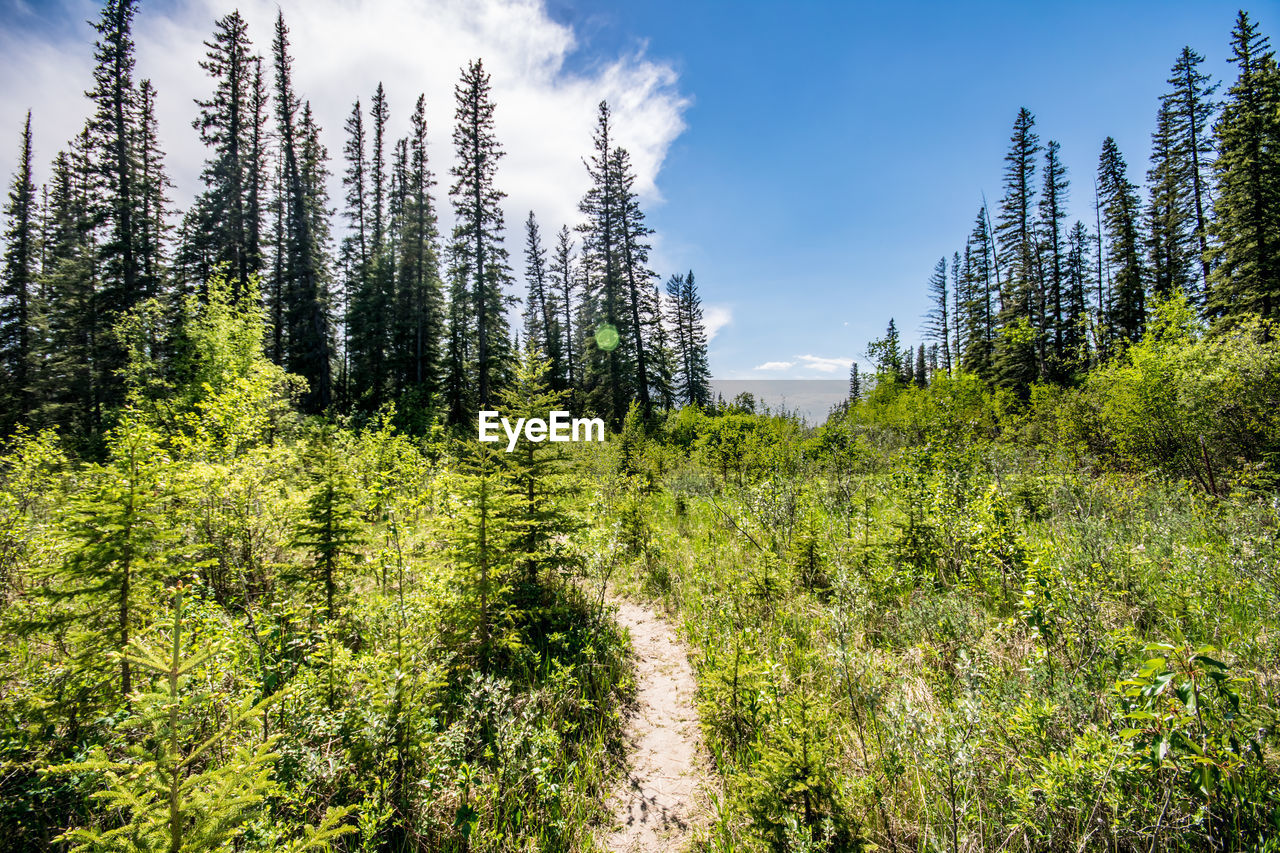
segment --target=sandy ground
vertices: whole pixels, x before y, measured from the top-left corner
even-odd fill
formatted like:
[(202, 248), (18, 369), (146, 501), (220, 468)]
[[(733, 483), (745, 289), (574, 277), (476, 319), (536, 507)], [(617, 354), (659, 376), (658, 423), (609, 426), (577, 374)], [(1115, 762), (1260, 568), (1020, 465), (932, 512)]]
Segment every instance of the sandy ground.
[(705, 814), (702, 784), (705, 764), (694, 699), (695, 682), (684, 645), (679, 640), (674, 628), (648, 607), (619, 599), (617, 621), (629, 630), (636, 658), (637, 702), (626, 731), (629, 748), (627, 775), (610, 797), (612, 826), (603, 828), (599, 842), (606, 850), (630, 853), (679, 850), (687, 843), (689, 833)]

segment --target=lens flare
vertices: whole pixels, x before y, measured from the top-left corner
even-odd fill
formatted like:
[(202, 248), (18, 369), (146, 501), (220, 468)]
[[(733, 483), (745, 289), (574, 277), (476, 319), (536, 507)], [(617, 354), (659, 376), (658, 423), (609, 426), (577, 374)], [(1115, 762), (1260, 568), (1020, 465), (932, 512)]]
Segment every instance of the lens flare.
[(606, 352), (610, 352), (617, 348), (620, 342), (620, 336), (618, 330), (614, 325), (608, 323), (604, 323), (599, 326), (595, 332), (595, 339), (599, 349)]

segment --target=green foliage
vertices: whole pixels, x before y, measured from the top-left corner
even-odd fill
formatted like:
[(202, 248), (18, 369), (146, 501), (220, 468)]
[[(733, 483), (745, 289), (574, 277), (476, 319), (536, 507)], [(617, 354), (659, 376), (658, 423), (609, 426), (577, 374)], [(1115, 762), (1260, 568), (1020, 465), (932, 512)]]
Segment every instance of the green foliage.
[(122, 724), (137, 731), (138, 742), (119, 760), (112, 760), (100, 746), (86, 760), (52, 768), (55, 772), (101, 774), (106, 787), (94, 795), (110, 813), (122, 815), (121, 825), (77, 829), (66, 835), (76, 851), (215, 851), (235, 839), (250, 814), (261, 806), (269, 793), (274, 739), (240, 746), (220, 764), (209, 765), (209, 756), (245, 722), (259, 714), (270, 700), (254, 701), (252, 696), (229, 712), (216, 733), (204, 739), (194, 724), (207, 697), (189, 689), (193, 676), (209, 663), (216, 650), (207, 648), (191, 656), (183, 639), (182, 586), (173, 592), (173, 612), (168, 649), (134, 638), (124, 655), (142, 677), (159, 676), (159, 688), (137, 692), (131, 699), (131, 715)]
[(1090, 374), (1082, 391), (1066, 405), (1062, 428), (1068, 443), (1123, 469), (1156, 471), (1167, 476), (1187, 479), (1210, 494), (1223, 494), (1234, 482), (1251, 483), (1267, 482), (1272, 477), (1280, 429), (1275, 402), (1280, 398), (1280, 350), (1267, 326), (1250, 322), (1209, 334), (1201, 334), (1189, 317), (1184, 296), (1162, 305), (1148, 334), (1115, 360)]
[[(110, 653), (123, 651), (167, 576), (166, 553), (175, 542), (167, 511), (180, 488), (160, 448), (160, 436), (130, 410), (108, 437), (109, 462), (85, 471), (85, 486), (72, 496), (63, 523), (71, 544), (65, 564), (55, 573), (45, 575), (45, 588), (52, 599), (67, 601), (71, 609), (58, 617), (75, 619), (75, 630), (87, 632), (76, 643), (82, 666), (99, 668)], [(121, 657), (119, 664), (119, 694), (126, 697), (132, 690), (129, 658)]]
[(322, 428), (315, 440), (311, 454), (315, 462), (311, 474), (312, 486), (304, 515), (298, 523), (294, 543), (306, 549), (314, 558), (310, 574), (322, 585), (327, 619), (331, 621), (337, 616), (336, 599), (339, 593), (340, 575), (346, 566), (348, 559), (356, 554), (359, 532), (354, 505), (354, 492), (350, 477), (336, 454), (333, 437), (328, 430)]

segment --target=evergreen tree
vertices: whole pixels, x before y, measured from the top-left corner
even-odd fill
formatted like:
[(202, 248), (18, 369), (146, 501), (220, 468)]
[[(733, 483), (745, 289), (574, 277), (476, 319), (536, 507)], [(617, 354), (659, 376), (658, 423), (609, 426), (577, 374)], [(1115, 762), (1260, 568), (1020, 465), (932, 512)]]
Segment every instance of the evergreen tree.
[(268, 354), (273, 362), (282, 366), (286, 363), (285, 338), (286, 331), (285, 322), (288, 258), (288, 238), (285, 222), (286, 210), (288, 205), (283, 152), (277, 154), (274, 170), (274, 178), (270, 185), (274, 190), (267, 209), (272, 219), (271, 264), (267, 290), (265, 295), (270, 321)]
[(670, 412), (677, 407), (677, 354), (671, 340), (662, 293), (655, 282), (647, 290), (646, 301), (648, 325), (644, 337), (650, 342), (651, 359), (649, 369), (651, 397), (662, 410)]
[(326, 410), (332, 402), (331, 347), (323, 251), (325, 234), (317, 231), (327, 222), (323, 189), (323, 150), (308, 105), (299, 121), (298, 113), (301, 105), (292, 85), (292, 60), (289, 54), (288, 30), (281, 11), (277, 17), (273, 47), (276, 76), (276, 105), (279, 142), (282, 156), (282, 244), (276, 248), (282, 257), (282, 290), (285, 367), (308, 380), (309, 390), (303, 407), (312, 413)]
[(1210, 173), (1214, 157), (1212, 126), (1217, 107), (1213, 97), (1219, 84), (1210, 82), (1210, 77), (1197, 69), (1205, 59), (1186, 45), (1174, 65), (1168, 83), (1175, 88), (1162, 97), (1162, 108), (1168, 108), (1167, 124), (1172, 148), (1179, 153), (1183, 169), (1180, 196), (1193, 217), (1191, 224), (1194, 250), (1200, 275), (1199, 288), (1201, 294), (1207, 291), (1211, 271), (1208, 222)]
[(40, 392), (41, 420), (70, 427), (74, 433), (84, 437), (96, 433), (101, 425), (104, 407), (102, 348), (108, 326), (101, 313), (98, 255), (93, 226), (93, 195), (96, 183), (89, 157), (90, 145), (87, 128), (73, 140), (69, 150), (60, 152), (54, 160), (51, 183), (49, 220), (40, 287), (47, 305), (47, 344), (40, 355), (41, 367)]
[[(622, 246), (624, 234), (613, 148), (611, 114), (607, 103), (602, 101), (599, 106), (593, 140), (594, 154), (585, 162), (591, 184), (578, 207), (586, 220), (580, 227), (583, 236), (580, 269), (586, 283), (583, 291), (581, 328), (586, 342), (584, 357), (584, 386), (590, 408), (604, 415), (615, 426), (620, 425), (628, 410), (636, 380), (634, 374), (635, 360), (627, 356), (636, 347), (627, 320), (628, 310)], [(595, 330), (611, 332), (617, 343), (608, 349), (600, 348)]]
[(3, 269), (0, 273), (0, 381), (4, 382), (0, 388), (0, 434), (7, 434), (30, 410), (38, 342), (34, 334), (37, 264), (39, 249), (37, 228), (36, 189), (33, 179), (31, 114), (28, 110), (22, 134), (18, 168), (13, 178), (4, 211), (5, 219)]
[(471, 310), (473, 306), (464, 271), (458, 263), (455, 243), (449, 247), (450, 258), (449, 271), (450, 279), (448, 328), (446, 349), (445, 400), (449, 423), (460, 424), (466, 421), (468, 408), (474, 409), (474, 388), (469, 379), (474, 365), (474, 323)]
[[(141, 276), (142, 259), (139, 243), (140, 199), (138, 189), (138, 164), (134, 131), (139, 109), (138, 92), (132, 77), (135, 61), (131, 29), (135, 8), (135, 0), (106, 0), (96, 28), (94, 86), (87, 94), (95, 106), (89, 125), (90, 154), (99, 184), (94, 195), (94, 223), (104, 238), (98, 244), (100, 285), (95, 306), (108, 326), (139, 302), (159, 294)], [(116, 373), (124, 365), (124, 350), (111, 340), (98, 341), (100, 369), (99, 383), (108, 403), (120, 402), (123, 392)]]
[(697, 292), (693, 271), (686, 274), (672, 276), (667, 283), (667, 303), (670, 314), (670, 324), (675, 336), (675, 387), (682, 404), (704, 406), (710, 404), (710, 379), (707, 356), (707, 340), (700, 297)]
[[(1060, 377), (1059, 368), (1063, 361), (1065, 344), (1063, 324), (1064, 254), (1062, 224), (1066, 217), (1067, 195), (1069, 187), (1065, 168), (1059, 157), (1059, 143), (1051, 140), (1045, 148), (1043, 187), (1039, 203), (1040, 231), (1043, 258), (1042, 291), (1044, 295), (1040, 341), (1042, 364), (1051, 376)], [(1048, 337), (1052, 338), (1052, 356), (1044, 354)]]
[(340, 577), (358, 542), (360, 527), (354, 508), (354, 489), (349, 476), (337, 457), (332, 436), (326, 428), (318, 437), (313, 447), (313, 456), (318, 462), (311, 472), (312, 486), (307, 502), (305, 514), (298, 524), (294, 542), (308, 551), (315, 558), (310, 572), (313, 579), (322, 586), (326, 617), (330, 622), (336, 618)]
[(648, 254), (650, 247), (645, 238), (653, 231), (644, 224), (644, 217), (634, 190), (635, 177), (631, 167), (629, 154), (625, 148), (615, 146), (611, 154), (619, 217), (621, 254), (634, 351), (633, 356), (637, 391), (642, 413), (647, 420), (652, 412), (650, 393), (650, 364), (653, 359), (650, 350), (654, 342), (646, 333), (657, 306), (645, 300), (653, 274), (647, 267)]
[(1275, 154), (1280, 145), (1280, 74), (1268, 41), (1242, 10), (1232, 34), (1232, 60), (1239, 72), (1230, 90), (1215, 130), (1219, 155), (1216, 164), (1217, 196), (1214, 202), (1214, 268), (1211, 274), (1211, 314), (1232, 318), (1250, 310), (1270, 319), (1280, 312), (1280, 189), (1280, 165)]
[(411, 129), (407, 147), (408, 160), (403, 183), (403, 206), (399, 213), (399, 263), (395, 341), (398, 381), (401, 392), (413, 391), (422, 401), (438, 392), (441, 372), (441, 341), (444, 331), (444, 307), (440, 273), (437, 216), (430, 189), (435, 183), (430, 169), (427, 151), (427, 127), (425, 115), (425, 97), (420, 95), (411, 118)]
[[(51, 586), (50, 596), (83, 602), (78, 624), (89, 633), (81, 654), (85, 667), (96, 668), (111, 657), (105, 653), (125, 650), (164, 577), (164, 551), (173, 537), (166, 520), (171, 498), (166, 482), (158, 435), (129, 410), (107, 439), (109, 460), (106, 466), (88, 472), (92, 485), (76, 498), (66, 520), (67, 532), (74, 544), (66, 568), (66, 575)], [(125, 698), (133, 689), (133, 674), (128, 657), (119, 659), (119, 695)]]
[[(211, 659), (215, 649), (193, 650), (184, 634), (183, 589), (180, 584), (173, 592), (173, 615), (166, 646), (133, 640), (122, 656), (123, 663), (161, 681), (160, 688), (139, 691), (129, 723), (144, 733), (145, 743), (130, 745), (126, 761), (112, 760), (100, 745), (85, 760), (51, 768), (58, 773), (102, 774), (107, 787), (94, 795), (114, 818), (103, 827), (79, 827), (66, 835), (76, 851), (128, 850), (194, 853), (224, 849), (271, 793), (275, 738), (229, 750), (229, 738), (263, 713), (273, 698), (255, 702), (252, 695), (224, 716), (225, 709), (205, 707), (209, 691), (189, 689), (197, 671)], [(355, 828), (333, 825), (347, 810), (338, 809), (323, 825), (322, 832), (309, 838), (324, 843)], [(202, 727), (209, 714), (217, 715), (220, 723), (212, 737)]]
[(496, 654), (509, 646), (513, 616), (510, 604), (510, 588), (521, 531), (511, 470), (494, 445), (468, 442), (458, 465), (458, 477), (452, 492), (455, 499), (441, 519), (447, 524), (442, 531), (452, 563), (457, 569), (462, 592), (460, 610), (450, 623), (460, 634), (450, 645), (473, 657), (480, 672), (487, 673)]
[(862, 383), (860, 375), (858, 362), (856, 360), (851, 363), (849, 382), (849, 399), (855, 402), (860, 399), (862, 391)]
[(922, 343), (918, 345), (916, 353), (914, 376), (915, 381), (918, 387), (923, 388), (927, 386), (929, 377), (926, 365), (926, 354), (925, 345)]
[(557, 242), (548, 270), (552, 285), (558, 290), (558, 307), (562, 312), (564, 322), (561, 348), (565, 369), (565, 376), (568, 388), (576, 388), (580, 378), (575, 370), (577, 346), (573, 324), (574, 303), (573, 296), (576, 286), (572, 240), (568, 226), (563, 226), (557, 236)]
[(988, 382), (994, 379), (995, 309), (994, 305), (998, 284), (992, 280), (995, 266), (993, 256), (994, 245), (988, 226), (988, 217), (985, 206), (978, 211), (973, 229), (966, 245), (967, 266), (966, 285), (969, 297), (962, 307), (966, 317), (965, 330), (966, 345), (963, 355), (963, 366)]
[(1039, 336), (1043, 331), (1037, 320), (1042, 283), (1039, 275), (1034, 215), (1036, 158), (1042, 149), (1034, 129), (1034, 117), (1025, 107), (1018, 112), (1005, 161), (1004, 195), (994, 237), (1006, 264), (1006, 279), (999, 318), (1001, 333), (997, 341), (996, 362), (1001, 383), (1023, 395), (1038, 375)]
[(949, 375), (951, 371), (951, 361), (949, 337), (950, 326), (948, 297), (949, 291), (945, 257), (940, 258), (930, 279), (928, 290), (932, 306), (926, 317), (925, 332), (930, 338), (939, 342), (942, 354), (943, 368)]
[(1193, 197), (1186, 190), (1186, 178), (1189, 173), (1189, 164), (1176, 134), (1172, 109), (1168, 100), (1162, 100), (1152, 141), (1151, 168), (1148, 173), (1150, 196), (1147, 209), (1149, 263), (1152, 293), (1161, 298), (1167, 298), (1176, 291), (1181, 290), (1194, 296), (1193, 286), (1200, 265), (1196, 262), (1194, 211), (1189, 207)]
[(1063, 332), (1064, 376), (1069, 377), (1088, 367), (1089, 362), (1088, 339), (1088, 296), (1090, 273), (1090, 246), (1091, 238), (1083, 222), (1077, 221), (1067, 235), (1064, 275), (1065, 293), (1064, 313), (1062, 326)]
[(214, 265), (225, 264), (238, 294), (261, 267), (255, 244), (260, 226), (253, 196), (260, 188), (260, 164), (254, 160), (261, 157), (263, 108), (260, 64), (252, 55), (246, 22), (237, 10), (217, 20), (212, 41), (205, 42), (206, 56), (199, 65), (214, 81), (214, 93), (208, 101), (197, 101), (199, 114), (192, 124), (212, 153), (201, 176), (206, 187), (195, 203), (188, 238), (199, 246), (186, 251), (201, 260), (200, 266), (192, 271), (200, 285), (208, 278)]
[(375, 410), (384, 402), (389, 380), (388, 350), (391, 344), (389, 324), (392, 307), (383, 284), (384, 263), (382, 257), (381, 237), (377, 232), (375, 222), (383, 214), (374, 212), (374, 195), (367, 157), (368, 148), (360, 103), (357, 99), (347, 122), (348, 138), (343, 150), (347, 165), (344, 181), (346, 188), (346, 216), (351, 227), (346, 255), (349, 259), (348, 267), (346, 327), (353, 396), (365, 410)]
[(367, 389), (366, 377), (358, 374), (367, 364), (360, 356), (368, 345), (364, 337), (367, 308), (364, 301), (367, 295), (370, 261), (368, 233), (366, 143), (361, 104), (357, 98), (345, 126), (347, 138), (342, 151), (347, 165), (342, 182), (346, 189), (344, 214), (350, 231), (343, 239), (340, 250), (340, 263), (342, 271), (343, 315), (343, 344), (342, 375), (339, 384), (344, 402), (349, 402), (355, 387)]
[(383, 85), (379, 82), (371, 102), (370, 113), (373, 123), (372, 151), (370, 161), (371, 230), (372, 250), (376, 253), (381, 249), (386, 233), (387, 175), (385, 153), (385, 142), (386, 124), (389, 118), (389, 108), (386, 101)]
[[(450, 171), (455, 179), (450, 191), (456, 223), (453, 234), (453, 263), (460, 285), (470, 288), (470, 318), (474, 326), (474, 382), (477, 405), (482, 409), (490, 408), (503, 368), (508, 360), (509, 333), (504, 308), (506, 301), (502, 288), (511, 280), (503, 238), (504, 221), (500, 203), (506, 195), (495, 187), (496, 166), (504, 153), (494, 134), (494, 105), (490, 95), (490, 79), (479, 59), (469, 63), (455, 89), (456, 106), (453, 138), (457, 161)], [(452, 381), (465, 388), (469, 379), (459, 376)]]
[(1113, 138), (1107, 137), (1104, 141), (1098, 169), (1099, 198), (1107, 239), (1107, 253), (1113, 286), (1107, 317), (1111, 336), (1134, 342), (1141, 337), (1145, 320), (1144, 272), (1138, 223), (1139, 205), (1136, 188), (1127, 178), (1125, 162)]
[(902, 382), (900, 339), (895, 320), (891, 317), (883, 337), (868, 344), (866, 357), (876, 369), (877, 382)]
[(247, 266), (250, 273), (262, 273), (265, 265), (263, 226), (268, 203), (267, 194), (269, 97), (262, 67), (263, 63), (261, 56), (254, 56), (248, 106), (250, 119), (246, 171), (247, 188), (245, 234)]
[(531, 210), (526, 221), (525, 274), (528, 291), (525, 315), (525, 329), (526, 341), (545, 357), (549, 364), (549, 381), (553, 388), (562, 389), (564, 382), (562, 364), (562, 336), (554, 293), (551, 288), (547, 263), (547, 254), (541, 243), (540, 231), (534, 214)]
[(170, 227), (167, 220), (166, 210), (170, 200), (165, 192), (173, 186), (163, 168), (163, 153), (160, 148), (155, 110), (156, 93), (149, 80), (145, 79), (139, 83), (139, 111), (135, 134), (134, 148), (138, 158), (137, 191), (140, 204), (137, 220), (139, 260), (139, 278), (143, 291), (153, 297), (167, 293), (166, 245)]
[[(514, 452), (505, 456), (513, 499), (514, 545), (518, 555), (514, 569), (531, 586), (540, 583), (543, 573), (570, 565), (572, 558), (565, 547), (567, 536), (578, 527), (570, 514), (563, 511), (558, 498), (567, 492), (564, 475), (557, 472), (557, 453), (550, 442), (534, 442), (522, 439), (517, 444)], [(498, 393), (500, 409), (508, 418), (545, 418), (549, 411), (561, 409), (565, 406), (565, 394), (550, 387), (550, 362), (539, 355), (527, 339), (510, 386)]]

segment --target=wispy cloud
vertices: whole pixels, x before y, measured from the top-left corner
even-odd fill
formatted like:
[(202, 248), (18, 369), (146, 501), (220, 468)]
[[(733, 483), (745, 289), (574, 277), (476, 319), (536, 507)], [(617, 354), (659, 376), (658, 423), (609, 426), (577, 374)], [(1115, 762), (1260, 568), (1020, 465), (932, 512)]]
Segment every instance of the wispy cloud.
[(705, 305), (703, 319), (708, 342), (715, 338), (718, 332), (732, 322), (732, 310), (729, 306), (721, 305)]
[(803, 367), (825, 373), (832, 373), (849, 369), (852, 359), (847, 357), (825, 357), (810, 355), (800, 355), (795, 358), (803, 363)]
[(767, 361), (752, 368), (753, 371), (777, 372), (786, 372), (790, 374), (787, 378), (804, 378), (806, 373), (834, 374), (843, 372), (848, 370), (852, 360), (848, 358), (818, 356), (810, 354), (792, 356), (789, 360), (781, 360)]

